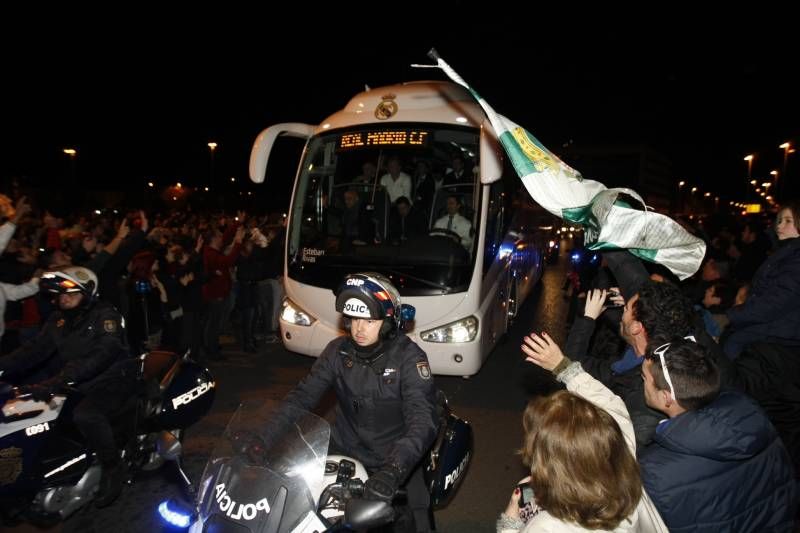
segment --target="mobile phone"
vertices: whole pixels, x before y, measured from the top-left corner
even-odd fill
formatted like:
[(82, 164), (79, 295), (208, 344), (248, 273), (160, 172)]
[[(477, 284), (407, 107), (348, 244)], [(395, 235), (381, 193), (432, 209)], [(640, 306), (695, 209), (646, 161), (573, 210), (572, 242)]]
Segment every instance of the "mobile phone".
[(527, 483), (522, 483), (518, 485), (521, 495), (518, 504), (520, 508), (524, 507), (528, 504), (532, 502), (534, 497), (532, 487)]
[(615, 302), (611, 300), (612, 297), (616, 297), (621, 296), (619, 292), (615, 290), (608, 290), (607, 296), (606, 305), (611, 308), (624, 306), (624, 304), (618, 303)]

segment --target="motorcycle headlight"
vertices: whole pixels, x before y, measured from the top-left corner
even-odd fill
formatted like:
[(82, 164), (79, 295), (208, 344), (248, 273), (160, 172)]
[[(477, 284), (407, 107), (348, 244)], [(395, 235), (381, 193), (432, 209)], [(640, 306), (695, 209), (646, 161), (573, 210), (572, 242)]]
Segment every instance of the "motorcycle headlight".
[(438, 328), (421, 332), (420, 337), (423, 341), (442, 343), (458, 343), (471, 342), (476, 338), (478, 330), (478, 318), (471, 316), (466, 318), (447, 324)]
[(315, 321), (310, 315), (303, 311), (287, 298), (283, 301), (281, 315), (282, 320), (288, 323), (304, 326), (309, 326)]

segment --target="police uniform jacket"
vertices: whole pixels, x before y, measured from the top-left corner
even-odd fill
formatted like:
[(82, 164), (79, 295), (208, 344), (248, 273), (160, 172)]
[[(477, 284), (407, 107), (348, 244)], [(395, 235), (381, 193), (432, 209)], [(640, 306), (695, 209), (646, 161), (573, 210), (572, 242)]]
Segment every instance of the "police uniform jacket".
[(330, 342), (313, 366), (309, 374), (286, 398), (287, 403), (306, 410), (313, 409), (327, 390), (333, 385), (337, 399), (336, 418), (332, 431), (332, 440), (334, 445), (362, 462), (369, 471), (385, 466), (395, 466), (405, 477), (411, 472), (433, 443), (438, 426), (435, 389), (426, 354), (405, 335), (383, 341), (382, 354), (375, 356), (369, 364), (357, 356), (350, 337), (337, 338)]
[(109, 303), (95, 302), (88, 308), (74, 315), (66, 314), (60, 310), (53, 312), (36, 337), (7, 356), (0, 358), (0, 369), (3, 373), (0, 379), (13, 382), (35, 382), (47, 379), (52, 383), (76, 383), (81, 390), (86, 391), (96, 384), (107, 378), (133, 376), (135, 372), (135, 359), (130, 358), (121, 316)]

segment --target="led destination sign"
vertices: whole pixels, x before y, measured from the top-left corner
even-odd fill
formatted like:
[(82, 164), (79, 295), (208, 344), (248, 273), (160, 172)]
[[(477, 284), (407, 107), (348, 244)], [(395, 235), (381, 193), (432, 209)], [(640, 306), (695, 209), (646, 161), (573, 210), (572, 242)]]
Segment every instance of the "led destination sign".
[(380, 131), (365, 131), (342, 134), (339, 139), (338, 146), (338, 150), (348, 150), (374, 146), (378, 147), (385, 146), (424, 146), (429, 136), (429, 131), (411, 130), (382, 130)]

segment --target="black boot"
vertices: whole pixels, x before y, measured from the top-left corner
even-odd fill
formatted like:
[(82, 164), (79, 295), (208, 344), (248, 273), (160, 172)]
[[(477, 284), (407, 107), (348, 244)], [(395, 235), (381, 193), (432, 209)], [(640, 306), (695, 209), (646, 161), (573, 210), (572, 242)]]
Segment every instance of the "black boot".
[(126, 477), (126, 469), (124, 464), (119, 460), (116, 464), (102, 467), (102, 474), (95, 500), (95, 507), (100, 508), (107, 507), (113, 503), (121, 493), (123, 484)]

